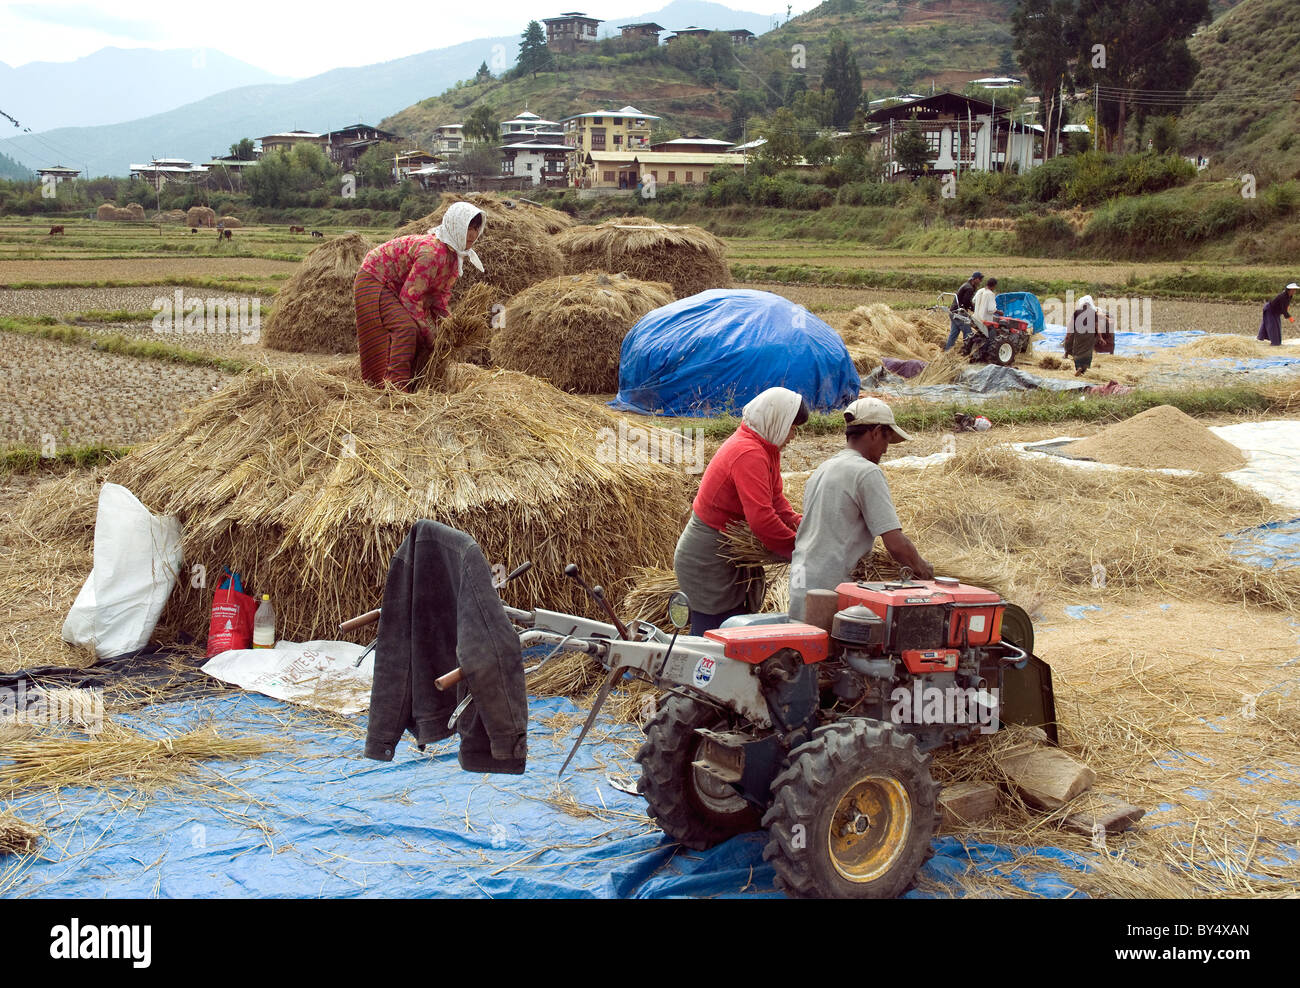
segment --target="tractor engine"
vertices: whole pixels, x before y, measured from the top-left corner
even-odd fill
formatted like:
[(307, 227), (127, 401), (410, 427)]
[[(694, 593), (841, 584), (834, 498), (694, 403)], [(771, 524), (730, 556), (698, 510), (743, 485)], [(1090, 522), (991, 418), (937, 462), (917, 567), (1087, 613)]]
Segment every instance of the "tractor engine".
[(841, 713), (881, 719), (917, 736), (923, 749), (997, 730), (997, 696), (1002, 662), (1001, 623), (1006, 604), (997, 593), (962, 584), (948, 577), (925, 582), (845, 583), (837, 587), (838, 609), (831, 622), (829, 652), (823, 675)]

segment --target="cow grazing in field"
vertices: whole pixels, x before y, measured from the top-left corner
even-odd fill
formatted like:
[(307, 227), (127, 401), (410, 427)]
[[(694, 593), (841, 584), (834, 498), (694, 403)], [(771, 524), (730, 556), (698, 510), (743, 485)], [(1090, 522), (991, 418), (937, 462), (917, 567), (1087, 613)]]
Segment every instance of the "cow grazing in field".
[(290, 226), (288, 231), (292, 234), (300, 234), (306, 232), (304, 227), (300, 226)]
[(49, 235), (64, 235), (64, 226), (60, 225), (56, 225), (51, 227), (49, 231)]
[(323, 238), (323, 232), (313, 230), (310, 235), (315, 238)]
[(225, 239), (232, 239), (232, 231), (228, 230), (224, 230), (223, 233)]
[(194, 227), (191, 228), (191, 233), (193, 234), (197, 234), (198, 230)]

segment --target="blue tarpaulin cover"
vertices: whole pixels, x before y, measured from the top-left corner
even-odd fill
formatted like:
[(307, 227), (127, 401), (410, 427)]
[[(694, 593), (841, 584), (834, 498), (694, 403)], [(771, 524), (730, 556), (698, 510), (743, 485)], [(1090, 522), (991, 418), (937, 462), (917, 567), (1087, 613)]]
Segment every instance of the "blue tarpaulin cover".
[(1265, 569), (1271, 568), (1277, 564), (1289, 565), (1300, 564), (1300, 518), (1272, 522), (1224, 536), (1235, 543), (1231, 551), (1235, 555), (1244, 557), (1247, 562)]
[(860, 380), (844, 342), (836, 331), (799, 305), (770, 292), (719, 289), (706, 291), (647, 313), (631, 328), (621, 346), (618, 394), (611, 406), (618, 409), (645, 414), (682, 415), (714, 415), (738, 411), (759, 392), (778, 385), (799, 392), (814, 410), (830, 411), (842, 408), (859, 396)]
[(1008, 317), (1025, 320), (1030, 323), (1033, 333), (1042, 333), (1045, 328), (1045, 317), (1039, 301), (1034, 294), (1026, 292), (999, 293), (995, 297), (995, 306)]

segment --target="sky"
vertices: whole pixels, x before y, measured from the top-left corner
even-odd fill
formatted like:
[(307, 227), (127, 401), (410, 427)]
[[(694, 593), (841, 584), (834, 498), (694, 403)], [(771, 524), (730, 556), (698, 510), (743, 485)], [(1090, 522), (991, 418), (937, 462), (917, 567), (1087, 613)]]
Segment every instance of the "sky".
[[(71, 61), (105, 47), (211, 48), (276, 74), (301, 78), (334, 68), (371, 64), (485, 37), (521, 34), (529, 20), (549, 17), (572, 7), (529, 0), (490, 0), (480, 4), (429, 0), (384, 5), (345, 0), (216, 0), (212, 2), (68, 2), (64, 0), (0, 1), (0, 60), (14, 68), (31, 61)], [(584, 1), (587, 14), (605, 19), (618, 20), (665, 7), (668, 0), (620, 0), (616, 3)], [(785, 0), (718, 0), (729, 8), (764, 14), (785, 11)], [(818, 5), (816, 0), (792, 3), (795, 15)]]

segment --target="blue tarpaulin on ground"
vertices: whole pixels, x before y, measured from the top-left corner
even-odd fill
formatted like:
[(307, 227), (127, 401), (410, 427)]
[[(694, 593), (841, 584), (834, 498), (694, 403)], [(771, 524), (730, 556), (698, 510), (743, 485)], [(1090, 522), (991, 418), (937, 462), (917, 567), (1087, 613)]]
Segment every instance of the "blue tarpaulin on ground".
[(1009, 292), (996, 294), (995, 301), (996, 308), (1009, 317), (1024, 320), (1030, 323), (1033, 333), (1042, 333), (1045, 329), (1045, 317), (1039, 301), (1034, 294), (1026, 292)]
[(1300, 564), (1300, 518), (1272, 522), (1224, 536), (1233, 541), (1232, 553), (1261, 568), (1270, 568), (1279, 563), (1288, 564)]
[(735, 413), (767, 387), (782, 386), (800, 393), (814, 410), (830, 411), (842, 408), (858, 397), (861, 382), (843, 341), (836, 331), (802, 307), (773, 293), (749, 290), (709, 290), (652, 311), (638, 321), (624, 339), (620, 357), (619, 392), (611, 407), (643, 414), (700, 415)]
[[(1115, 334), (1116, 354), (1140, 355), (1185, 345), (1212, 334), (1199, 331), (1178, 331), (1145, 333), (1123, 332)], [(1300, 364), (1300, 348), (1272, 348), (1260, 343), (1260, 358), (1250, 359), (1190, 357), (1190, 361), (1243, 370), (1259, 370), (1271, 368), (1289, 368)], [(1055, 324), (1047, 324), (1041, 339), (1036, 341), (1037, 346), (1055, 345), (1062, 346), (1066, 327)]]
[[(320, 717), (260, 695), (238, 692), (154, 706), (113, 719), (148, 733), (179, 732), (213, 724), (226, 736), (263, 736), (275, 741), (275, 753), (246, 762), (205, 762), (202, 791), (174, 790), (138, 800), (82, 788), (17, 798), (10, 807), (22, 818), (41, 822), (50, 835), (39, 856), (27, 859), (7, 896), (92, 897), (387, 897), (608, 898), (778, 896), (771, 868), (762, 860), (763, 834), (744, 834), (704, 853), (684, 849), (649, 824), (643, 800), (610, 785), (622, 775), (635, 780), (639, 729), (601, 720), (557, 789), (557, 770), (574, 739), (582, 711), (567, 699), (532, 699), (528, 772), (522, 776), (473, 775), (459, 769), (454, 738), (419, 753), (407, 735), (389, 764), (362, 758), (365, 718)], [(1070, 872), (1086, 868), (1085, 858), (1057, 849), (1042, 850), (1013, 870), (1014, 849), (942, 838), (934, 840), (935, 855), (922, 872), (929, 879), (952, 884), (971, 866), (1004, 872), (1020, 888), (1049, 898), (1071, 894)], [(569, 797), (583, 808), (575, 815), (546, 800)]]

